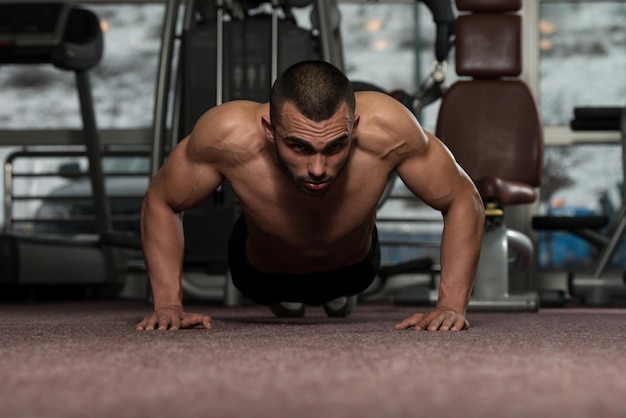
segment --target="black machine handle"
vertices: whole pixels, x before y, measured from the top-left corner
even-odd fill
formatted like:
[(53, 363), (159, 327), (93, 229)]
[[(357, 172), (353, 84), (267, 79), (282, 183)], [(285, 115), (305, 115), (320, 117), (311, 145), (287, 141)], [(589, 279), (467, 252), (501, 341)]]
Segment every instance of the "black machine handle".
[(429, 8), (433, 16), (433, 21), (435, 22), (436, 26), (435, 55), (438, 62), (442, 62), (446, 60), (450, 50), (454, 43), (452, 39), (455, 31), (455, 18), (452, 7), (452, 2), (447, 0), (420, 0)]
[(102, 58), (104, 46), (103, 37), (98, 16), (87, 10), (74, 7), (67, 3), (45, 3), (41, 4), (15, 3), (1, 3), (0, 8), (0, 63), (21, 64), (33, 64), (50, 63), (61, 69), (77, 71), (86, 71), (96, 66)]
[(574, 107), (574, 117), (570, 122), (571, 129), (576, 131), (595, 130), (620, 130), (624, 128), (623, 115), (626, 108), (618, 107), (605, 107), (601, 106), (595, 107), (582, 106), (584, 107)]
[(433, 20), (436, 25), (435, 54), (436, 61), (432, 72), (427, 78), (423, 80), (415, 94), (410, 95), (402, 90), (396, 90), (390, 93), (416, 115), (420, 115), (422, 109), (442, 97), (443, 93), (442, 85), (446, 76), (447, 60), (450, 50), (454, 44), (455, 22), (455, 17), (452, 6), (452, 0), (418, 0), (425, 4), (430, 10), (433, 16)]

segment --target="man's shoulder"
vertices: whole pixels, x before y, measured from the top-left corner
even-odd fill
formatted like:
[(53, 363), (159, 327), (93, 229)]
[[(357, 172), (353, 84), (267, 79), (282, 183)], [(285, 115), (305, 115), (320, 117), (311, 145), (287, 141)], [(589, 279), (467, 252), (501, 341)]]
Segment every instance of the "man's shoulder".
[(224, 103), (209, 110), (202, 115), (196, 124), (191, 134), (191, 141), (200, 149), (211, 149), (213, 153), (221, 151), (232, 153), (236, 151), (243, 152), (256, 149), (265, 142), (261, 122), (261, 115), (265, 112), (269, 112), (267, 105), (249, 101), (233, 101)]
[(263, 104), (251, 101), (237, 100), (239, 101), (230, 101), (214, 107), (206, 111), (199, 119), (194, 130), (201, 128), (205, 128), (212, 132), (228, 132), (236, 128), (245, 129), (260, 129), (260, 117), (266, 108), (269, 113), (269, 108), (267, 104)]
[(394, 134), (409, 129), (419, 127), (419, 123), (413, 114), (401, 103), (393, 97), (385, 93), (370, 91), (356, 93), (356, 106), (355, 113), (360, 116), (361, 123), (372, 129), (381, 129)]
[(374, 92), (358, 92), (357, 97), (357, 103), (356, 112), (360, 118), (357, 130), (358, 144), (360, 148), (386, 158), (390, 152), (396, 152), (419, 148), (425, 143), (425, 137), (422, 128), (413, 114), (401, 103), (394, 98), (384, 93)]
[(241, 101), (238, 102), (228, 102), (210, 109), (200, 117), (188, 138), (186, 147), (188, 158), (196, 161), (213, 165), (217, 169), (221, 171), (231, 170), (240, 165), (264, 155), (263, 149), (268, 145), (261, 123), (261, 116), (264, 111), (264, 105), (255, 102)]
[(411, 111), (397, 99), (387, 93), (375, 91), (360, 91), (355, 93), (356, 105), (355, 111), (363, 117), (370, 119), (376, 117), (377, 123), (393, 124), (399, 122), (405, 122), (412, 123), (417, 121)]

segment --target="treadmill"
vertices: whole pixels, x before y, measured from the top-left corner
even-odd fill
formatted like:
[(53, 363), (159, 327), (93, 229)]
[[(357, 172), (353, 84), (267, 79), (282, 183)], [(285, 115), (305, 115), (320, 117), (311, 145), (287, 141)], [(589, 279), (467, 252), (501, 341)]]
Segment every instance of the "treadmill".
[(62, 2), (34, 2), (29, 0), (9, 3), (0, 3), (0, 70), (3, 64), (51, 64), (60, 70), (74, 72), (80, 103), (85, 151), (89, 164), (89, 175), (94, 203), (97, 235), (82, 239), (16, 235), (8, 223), (0, 237), (0, 293), (3, 297), (27, 289), (27, 293), (38, 287), (61, 289), (70, 286), (91, 289), (96, 296), (116, 296), (123, 287), (125, 256), (120, 247), (140, 248), (139, 238), (123, 236), (112, 231), (109, 206), (105, 192), (104, 179), (101, 161), (101, 147), (97, 129), (89, 75), (89, 71), (100, 63), (103, 53), (103, 38), (98, 17), (92, 11)]

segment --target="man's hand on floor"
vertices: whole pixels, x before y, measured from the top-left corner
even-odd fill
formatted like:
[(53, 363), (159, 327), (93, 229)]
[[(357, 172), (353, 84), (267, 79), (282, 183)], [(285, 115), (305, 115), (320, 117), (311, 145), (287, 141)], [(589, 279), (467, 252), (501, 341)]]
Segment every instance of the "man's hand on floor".
[(470, 325), (463, 315), (460, 314), (451, 309), (443, 307), (440, 307), (425, 314), (419, 313), (407, 318), (395, 326), (396, 329), (402, 330), (412, 328), (415, 330), (442, 331), (455, 331), (468, 329)]
[(182, 306), (168, 306), (156, 310), (149, 316), (144, 319), (136, 325), (136, 330), (174, 330), (190, 328), (194, 328), (201, 325), (204, 329), (211, 329), (211, 324), (212, 320), (210, 316), (194, 313), (185, 312)]

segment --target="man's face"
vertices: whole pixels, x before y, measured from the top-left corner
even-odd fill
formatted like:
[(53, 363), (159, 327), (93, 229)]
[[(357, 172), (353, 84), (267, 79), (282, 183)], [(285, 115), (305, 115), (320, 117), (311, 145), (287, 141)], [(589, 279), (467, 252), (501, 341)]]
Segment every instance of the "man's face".
[(283, 171), (294, 183), (299, 190), (310, 196), (320, 196), (326, 193), (332, 184), (340, 175), (347, 164), (350, 154), (354, 135), (358, 121), (358, 116), (354, 116), (354, 123), (348, 106), (344, 103), (330, 119), (319, 122), (312, 121), (303, 116), (292, 103), (286, 103), (282, 109), (280, 124), (274, 126), (265, 118), (264, 125), (267, 135), (276, 145), (278, 163)]

